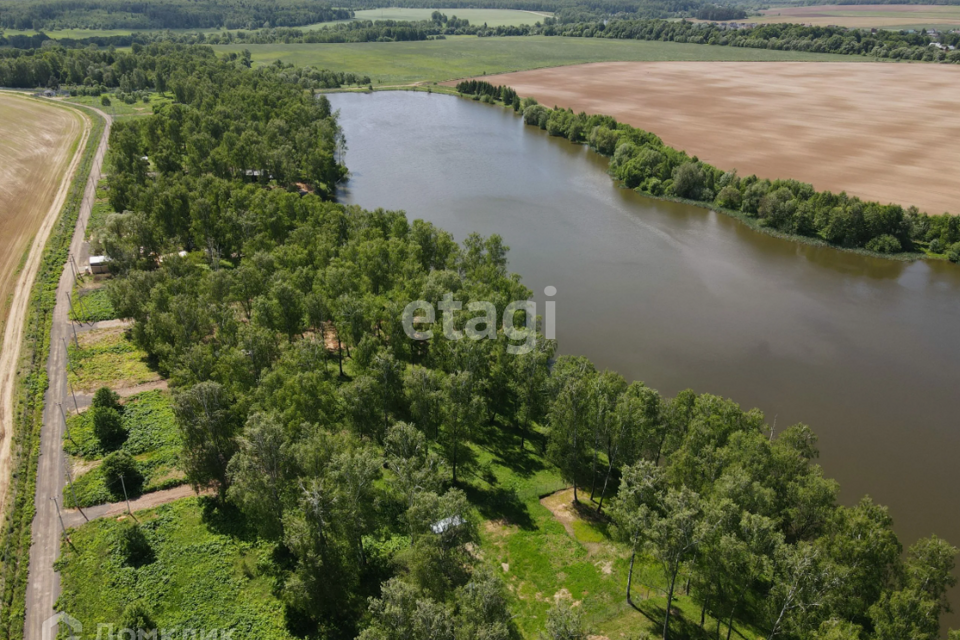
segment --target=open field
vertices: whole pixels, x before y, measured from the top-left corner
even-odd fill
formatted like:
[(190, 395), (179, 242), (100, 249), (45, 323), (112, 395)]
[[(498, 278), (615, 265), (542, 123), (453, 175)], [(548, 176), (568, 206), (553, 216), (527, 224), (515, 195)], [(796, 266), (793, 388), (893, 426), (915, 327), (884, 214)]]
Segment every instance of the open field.
[(375, 84), (401, 84), (422, 81), (436, 82), (478, 75), (606, 61), (724, 60), (729, 61), (850, 61), (850, 56), (729, 47), (712, 47), (695, 44), (538, 36), (510, 38), (484, 38), (461, 36), (435, 41), (386, 43), (226, 45), (213, 47), (219, 53), (249, 49), (258, 64), (269, 64), (279, 59), (283, 62), (371, 75)]
[(606, 114), (659, 135), (668, 144), (718, 166), (768, 178), (790, 178), (812, 183), (818, 189), (845, 191), (867, 199), (917, 206), (930, 213), (960, 213), (960, 157), (946, 141), (960, 137), (956, 106), (960, 100), (960, 69), (948, 65), (846, 64), (817, 65), (790, 63), (746, 64), (733, 63), (653, 62), (649, 63), (610, 63), (515, 73), (485, 79), (515, 88), (521, 96), (533, 96), (547, 106), (569, 107), (576, 111)]
[(72, 173), (81, 156), (75, 152), (85, 130), (83, 118), (76, 112), (10, 93), (0, 93), (0, 227), (0, 387), (0, 513), (4, 512), (11, 470), (12, 434), (16, 387), (24, 326), (27, 315), (34, 280), (41, 263), (43, 248), (66, 198)]
[(960, 27), (960, 6), (940, 5), (867, 5), (830, 5), (775, 7), (761, 11), (762, 16), (748, 18), (748, 22), (767, 23), (799, 23), (820, 26), (836, 25), (845, 27), (906, 29), (923, 27), (952, 28)]
[(0, 299), (2, 306), (0, 313), (0, 326), (6, 315), (8, 301), (19, 266), (30, 239), (34, 236), (56, 195), (57, 188), (70, 161), (75, 142), (82, 128), (82, 123), (78, 115), (71, 111), (8, 93), (0, 93)]
[[(548, 13), (501, 9), (446, 8), (439, 10), (449, 17), (455, 16), (461, 19), (467, 19), (471, 24), (480, 25), (486, 23), (489, 27), (521, 25), (526, 24), (532, 25), (553, 14)], [(429, 20), (434, 9), (406, 8), (384, 8), (378, 9), (355, 11), (355, 17), (359, 20), (403, 20), (410, 21)]]

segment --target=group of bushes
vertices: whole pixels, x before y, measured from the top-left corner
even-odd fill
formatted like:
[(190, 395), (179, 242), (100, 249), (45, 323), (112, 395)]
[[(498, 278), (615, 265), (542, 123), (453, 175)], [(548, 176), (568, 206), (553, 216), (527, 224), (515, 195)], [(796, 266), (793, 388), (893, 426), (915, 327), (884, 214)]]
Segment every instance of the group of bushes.
[(515, 90), (506, 86), (495, 86), (485, 81), (475, 80), (468, 80), (457, 83), (456, 90), (461, 93), (473, 95), (475, 99), (483, 100), (488, 102), (499, 101), (503, 102), (505, 105), (513, 107), (515, 111), (519, 110), (520, 104), (520, 99)]
[(830, 244), (847, 248), (860, 248), (880, 253), (915, 251), (927, 247), (931, 253), (944, 253), (953, 261), (960, 262), (960, 219), (952, 215), (926, 216), (913, 206), (905, 210), (901, 205), (862, 201), (845, 193), (817, 192), (812, 185), (793, 180), (763, 180), (754, 175), (742, 177), (735, 171), (724, 171), (666, 145), (655, 135), (616, 121), (610, 116), (577, 114), (570, 110), (547, 108), (526, 97), (521, 104), (525, 123), (577, 143), (585, 143), (603, 155), (611, 156), (610, 171), (624, 186), (652, 196), (680, 198), (735, 212), (780, 232), (820, 239)]

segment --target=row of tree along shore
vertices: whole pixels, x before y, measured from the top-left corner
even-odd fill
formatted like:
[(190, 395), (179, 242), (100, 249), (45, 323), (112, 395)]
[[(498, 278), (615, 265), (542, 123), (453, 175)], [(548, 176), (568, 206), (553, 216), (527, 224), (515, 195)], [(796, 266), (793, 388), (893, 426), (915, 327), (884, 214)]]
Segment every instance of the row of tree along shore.
[(523, 116), (525, 123), (574, 142), (588, 145), (600, 154), (610, 157), (610, 174), (624, 186), (650, 196), (675, 198), (731, 213), (759, 227), (847, 249), (861, 249), (879, 254), (942, 257), (960, 263), (960, 218), (951, 214), (925, 215), (916, 208), (862, 200), (858, 197), (815, 190), (812, 185), (789, 179), (769, 180), (720, 169), (667, 145), (656, 135), (617, 121), (611, 116), (579, 114), (567, 109), (545, 107), (532, 98), (520, 98), (512, 88), (493, 85), (484, 81), (471, 80), (458, 83), (457, 91), (487, 102), (502, 102)]

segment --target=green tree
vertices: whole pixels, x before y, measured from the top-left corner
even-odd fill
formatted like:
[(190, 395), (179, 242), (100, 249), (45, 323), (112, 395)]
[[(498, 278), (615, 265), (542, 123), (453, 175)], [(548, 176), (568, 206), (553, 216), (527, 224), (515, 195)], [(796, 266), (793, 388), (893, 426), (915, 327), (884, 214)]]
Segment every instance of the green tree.
[(572, 371), (561, 388), (549, 414), (550, 427), (547, 452), (548, 457), (560, 470), (562, 478), (573, 485), (573, 501), (575, 505), (578, 501), (578, 486), (587, 452), (588, 434), (586, 427), (592, 413), (592, 403), (590, 394), (592, 373), (581, 370)]
[(143, 477), (136, 460), (128, 453), (124, 451), (116, 451), (107, 455), (103, 460), (99, 469), (105, 484), (115, 500), (123, 500), (125, 487), (127, 497), (134, 497), (139, 496), (142, 487)]
[(662, 469), (651, 462), (642, 460), (623, 469), (619, 491), (610, 511), (620, 537), (631, 546), (631, 555), (627, 579), (626, 594), (626, 602), (632, 603), (631, 593), (633, 573), (637, 551), (643, 548), (650, 534), (652, 525), (661, 510), (666, 487)]
[(90, 410), (94, 433), (102, 448), (109, 451), (121, 445), (126, 438), (127, 434), (123, 426), (120, 412), (114, 408), (103, 406), (93, 406)]
[(233, 408), (234, 403), (224, 388), (217, 382), (202, 382), (175, 396), (174, 412), (183, 442), (182, 459), (188, 481), (196, 488), (215, 486), (222, 502), (229, 487), (228, 464), (238, 448), (237, 438), (239, 429)]
[(254, 413), (248, 419), (242, 435), (238, 438), (238, 450), (228, 464), (227, 473), (230, 483), (228, 495), (231, 500), (235, 501), (257, 526), (263, 536), (273, 539), (283, 539), (283, 513), (290, 508), (289, 501), (297, 471), (296, 463), (291, 444), (287, 440), (282, 425), (276, 415), (269, 413)]

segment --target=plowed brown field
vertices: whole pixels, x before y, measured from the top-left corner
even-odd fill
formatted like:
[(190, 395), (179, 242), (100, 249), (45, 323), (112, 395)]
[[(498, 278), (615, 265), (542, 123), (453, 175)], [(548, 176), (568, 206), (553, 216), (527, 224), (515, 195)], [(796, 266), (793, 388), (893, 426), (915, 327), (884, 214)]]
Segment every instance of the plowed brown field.
[(0, 326), (6, 316), (9, 296), (12, 291), (17, 269), (31, 238), (36, 234), (56, 195), (71, 157), (72, 144), (81, 132), (82, 121), (75, 112), (15, 95), (0, 93)]
[(792, 178), (812, 183), (816, 188), (843, 191), (868, 199), (917, 206), (930, 213), (960, 213), (960, 156), (955, 143), (960, 137), (960, 65), (830, 63), (644, 62), (612, 62), (544, 69), (484, 77), (488, 82), (511, 86), (522, 96), (533, 96), (544, 105), (615, 116), (619, 120), (658, 134), (667, 143), (724, 169), (737, 168), (742, 176), (753, 173), (766, 178)]

